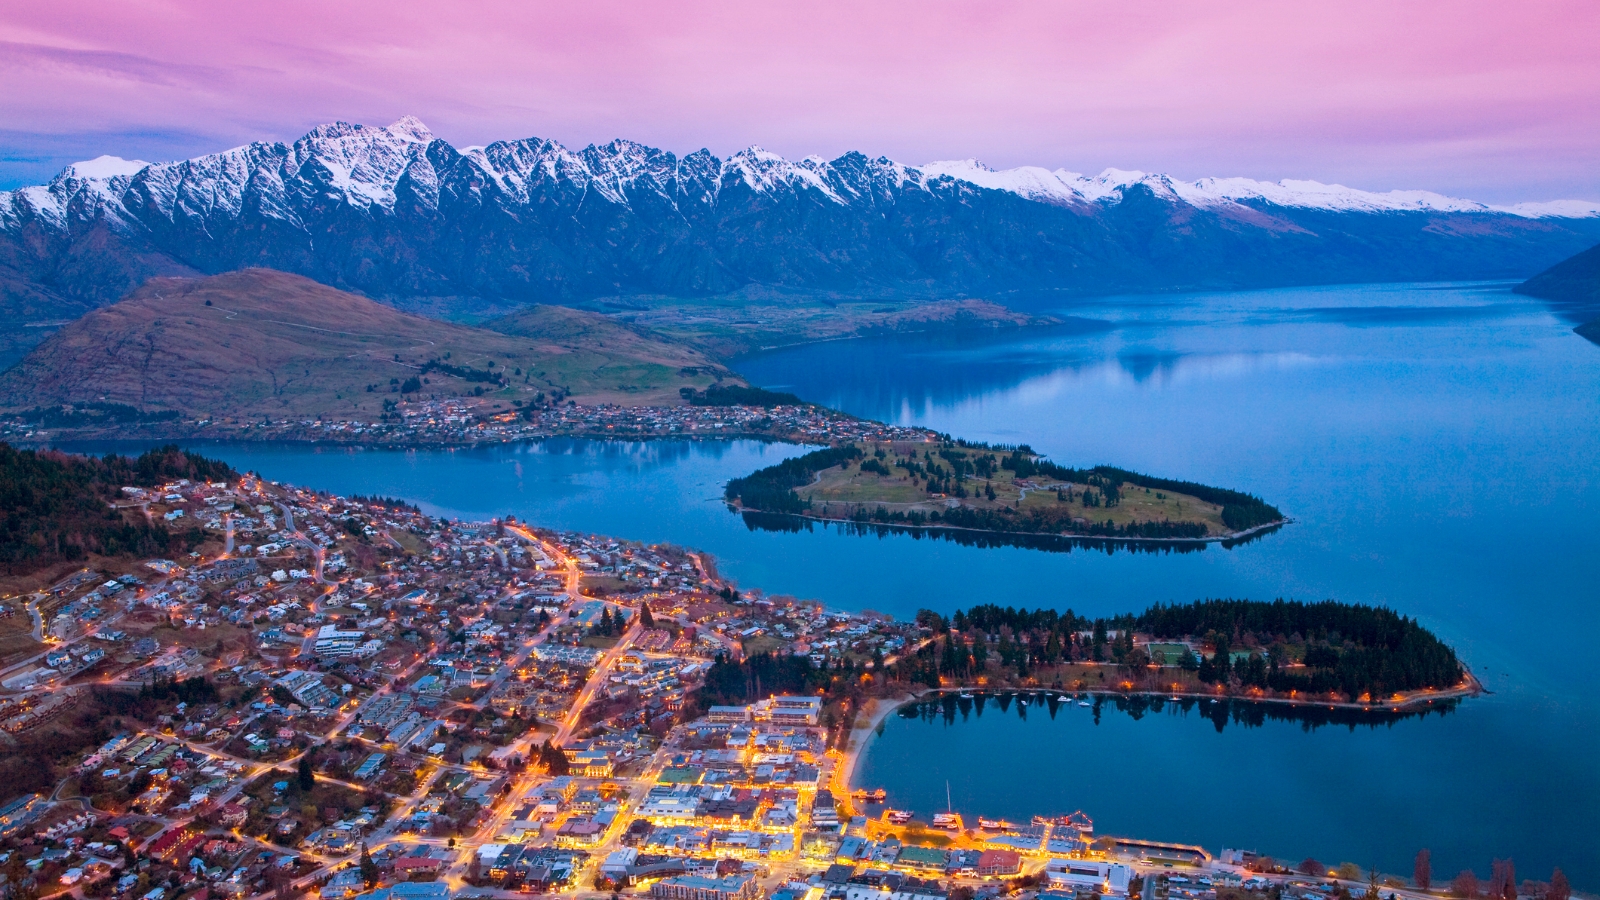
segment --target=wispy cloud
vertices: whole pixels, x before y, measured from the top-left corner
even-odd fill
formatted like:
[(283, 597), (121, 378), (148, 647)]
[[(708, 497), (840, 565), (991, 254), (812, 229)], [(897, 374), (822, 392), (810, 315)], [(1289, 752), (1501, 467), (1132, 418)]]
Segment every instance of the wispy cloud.
[(458, 144), (540, 134), (578, 145), (625, 136), (684, 153), (706, 145), (722, 154), (756, 142), (790, 156), (860, 149), (913, 162), (972, 155), (995, 165), (1036, 164), (1091, 172), (1110, 165), (1201, 176), (1308, 177), (1374, 189), (1427, 188), (1497, 202), (1600, 194), (1600, 12), (1600, 4), (1579, 0), (1523, 4), (1470, 0), (1448, 5), (1361, 0), (1331, 4), (1287, 4), (1277, 0), (1176, 0), (1158, 5), (1067, 2), (818, 0), (762, 3), (704, 0), (646, 4), (623, 1), (486, 0), (468, 5), (431, 0), (288, 0), (267, 4), (217, 0), (54, 0), (0, 11), (0, 120), (15, 131), (54, 134), (165, 132), (206, 136), (192, 154), (254, 138), (292, 139), (313, 123), (335, 119), (384, 123), (411, 112)]

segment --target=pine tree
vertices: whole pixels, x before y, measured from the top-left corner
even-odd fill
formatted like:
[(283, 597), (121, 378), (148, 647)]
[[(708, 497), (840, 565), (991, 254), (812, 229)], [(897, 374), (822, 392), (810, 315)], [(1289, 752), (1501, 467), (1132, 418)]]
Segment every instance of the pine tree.
[(569, 763), (563, 751), (551, 741), (547, 741), (540, 749), (540, 759), (549, 774), (553, 776), (561, 776), (568, 775), (570, 771)]
[(375, 886), (379, 880), (379, 868), (371, 856), (367, 846), (363, 843), (359, 865), (359, 869), (364, 885), (369, 889)]
[(655, 628), (655, 623), (651, 609), (648, 602), (641, 602), (640, 613), (642, 626), (647, 629)]
[(309, 792), (315, 787), (315, 776), (309, 753), (300, 758), (298, 765), (298, 784), (302, 792)]

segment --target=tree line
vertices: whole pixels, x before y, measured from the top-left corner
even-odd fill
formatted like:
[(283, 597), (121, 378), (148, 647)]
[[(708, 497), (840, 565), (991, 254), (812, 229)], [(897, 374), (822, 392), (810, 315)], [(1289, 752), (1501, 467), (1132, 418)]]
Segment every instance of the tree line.
[(17, 414), (23, 421), (41, 425), (48, 428), (65, 428), (115, 424), (145, 423), (177, 420), (182, 414), (176, 410), (144, 411), (130, 405), (111, 402), (92, 402), (50, 407), (35, 407)]
[(864, 452), (856, 445), (843, 445), (814, 451), (759, 470), (744, 477), (730, 480), (725, 489), (725, 498), (729, 501), (737, 500), (745, 507), (769, 512), (790, 513), (802, 513), (810, 508), (810, 502), (799, 497), (794, 488), (809, 485), (818, 472), (861, 458)]
[(759, 387), (732, 385), (712, 384), (702, 391), (687, 387), (680, 389), (680, 395), (693, 406), (748, 406), (768, 408), (776, 406), (803, 406), (810, 405), (793, 393), (770, 391)]
[(889, 510), (880, 506), (874, 509), (859, 508), (851, 515), (855, 522), (923, 527), (937, 525), (947, 527), (1008, 533), (1041, 533), (1138, 539), (1199, 539), (1207, 536), (1206, 524), (1196, 522), (1174, 522), (1166, 519), (1135, 522), (1119, 525), (1109, 519), (1074, 522), (1048, 507), (1019, 510), (1008, 508), (980, 508), (961, 506), (941, 511)]

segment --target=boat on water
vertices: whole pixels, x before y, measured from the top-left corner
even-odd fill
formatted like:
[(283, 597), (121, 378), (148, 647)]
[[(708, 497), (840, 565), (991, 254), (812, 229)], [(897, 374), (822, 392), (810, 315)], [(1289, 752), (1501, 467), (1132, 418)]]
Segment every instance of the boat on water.
[(1010, 830), (1016, 826), (1004, 820), (997, 820), (985, 818), (979, 818), (978, 823), (980, 828), (986, 830), (997, 830), (1001, 831)]
[(1092, 704), (1087, 700), (1079, 700), (1077, 705), (1081, 707), (1088, 707)]
[(935, 827), (953, 831), (960, 831), (963, 826), (962, 818), (959, 814), (951, 813), (934, 814), (932, 823)]
[(964, 692), (959, 695), (961, 699), (974, 699), (975, 695), (971, 693)]
[(859, 789), (853, 792), (853, 797), (872, 803), (883, 803), (886, 799), (886, 789), (879, 788), (871, 790), (863, 789)]
[(891, 824), (900, 825), (905, 824), (911, 820), (912, 815), (909, 811), (895, 810), (890, 809), (884, 812), (884, 819)]

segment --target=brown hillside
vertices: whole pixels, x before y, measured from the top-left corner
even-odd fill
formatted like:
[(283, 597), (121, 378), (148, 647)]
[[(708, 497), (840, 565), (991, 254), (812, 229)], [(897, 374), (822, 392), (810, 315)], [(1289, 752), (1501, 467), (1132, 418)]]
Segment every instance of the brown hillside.
[(698, 350), (671, 336), (612, 318), (604, 314), (554, 305), (538, 304), (500, 318), (482, 322), (481, 327), (504, 334), (538, 338), (569, 349), (599, 350), (629, 356), (653, 357), (664, 353), (671, 354), (675, 365), (682, 367), (701, 367), (728, 375), (728, 371)]
[[(486, 403), (529, 400), (558, 390), (581, 402), (678, 403), (681, 386), (702, 387), (713, 379), (699, 372), (708, 363), (703, 356), (678, 344), (652, 340), (632, 330), (628, 342), (603, 337), (590, 341), (568, 324), (555, 329), (554, 340), (540, 335), (536, 317), (518, 334), (505, 334), (418, 317), (299, 276), (263, 269), (249, 269), (201, 279), (156, 278), (122, 301), (91, 313), (61, 329), (0, 378), (0, 408), (11, 409), (100, 401), (131, 405), (145, 411), (171, 410), (216, 416), (313, 416), (376, 419), (396, 389), (412, 376), (428, 379), (416, 396), (461, 396), (484, 386)], [(456, 368), (505, 370), (505, 388), (421, 367), (434, 358)], [(557, 325), (568, 317), (547, 312), (543, 318)]]

